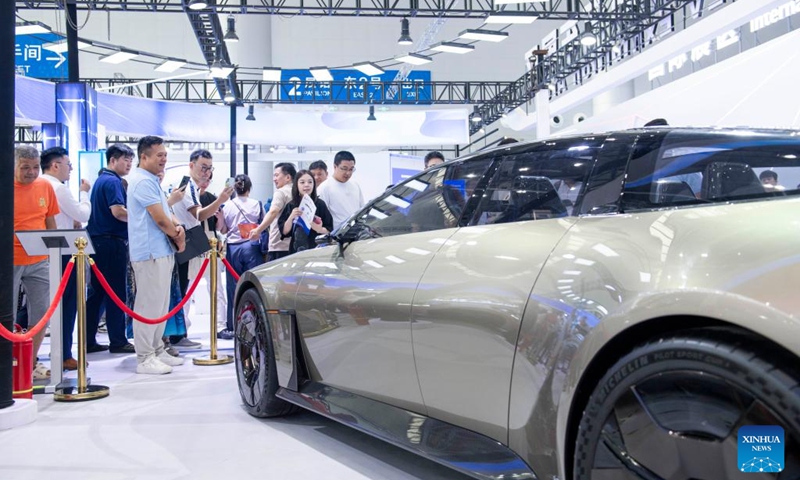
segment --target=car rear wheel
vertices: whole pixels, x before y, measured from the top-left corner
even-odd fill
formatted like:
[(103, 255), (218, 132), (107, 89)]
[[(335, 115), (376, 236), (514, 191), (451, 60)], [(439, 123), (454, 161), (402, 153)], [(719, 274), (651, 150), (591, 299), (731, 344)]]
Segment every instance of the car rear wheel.
[[(750, 479), (800, 479), (800, 390), (797, 360), (787, 355), (777, 355), (775, 347), (753, 338), (739, 337), (724, 329), (710, 329), (694, 333), (675, 336), (639, 346), (615, 364), (606, 374), (592, 393), (579, 426), (575, 449), (574, 466), (575, 480), (679, 479), (683, 480)], [(752, 454), (753, 458), (761, 457), (760, 472), (738, 461), (738, 428), (745, 425), (778, 425), (785, 430), (785, 460), (780, 466), (775, 459), (764, 460), (769, 454)]]
[(264, 306), (258, 293), (252, 288), (244, 292), (236, 306), (235, 339), (235, 361), (239, 390), (246, 410), (252, 415), (258, 417), (269, 417), (285, 415), (297, 410), (295, 406), (275, 396), (279, 387), (269, 324)]

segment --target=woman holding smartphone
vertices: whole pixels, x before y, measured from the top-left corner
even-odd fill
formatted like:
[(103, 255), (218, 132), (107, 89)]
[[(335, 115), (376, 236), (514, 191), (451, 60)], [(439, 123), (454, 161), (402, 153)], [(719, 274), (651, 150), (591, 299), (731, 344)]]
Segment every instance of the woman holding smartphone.
[[(249, 198), (252, 182), (248, 175), (240, 174), (235, 177), (233, 185), (236, 195), (227, 201), (222, 208), (222, 217), (218, 223), (219, 232), (227, 235), (227, 259), (238, 275), (265, 262), (258, 243), (248, 240), (251, 231), (259, 225), (263, 217), (264, 210), (260, 201)], [(229, 335), (233, 339), (233, 297), (235, 290), (236, 282), (231, 275), (227, 273), (226, 289), (227, 293), (227, 308), (226, 329), (219, 333), (219, 338), (224, 338)]]
[[(301, 170), (296, 174), (292, 190), (292, 201), (287, 204), (278, 220), (278, 225), (281, 229), (282, 238), (291, 237), (289, 249), (290, 254), (308, 249), (316, 248), (315, 238), (319, 235), (329, 233), (333, 228), (333, 218), (327, 206), (323, 200), (317, 197), (315, 180), (312, 174), (307, 170)], [(308, 196), (313, 203), (316, 209), (307, 231), (300, 218), (303, 213), (301, 207), (304, 196)]]

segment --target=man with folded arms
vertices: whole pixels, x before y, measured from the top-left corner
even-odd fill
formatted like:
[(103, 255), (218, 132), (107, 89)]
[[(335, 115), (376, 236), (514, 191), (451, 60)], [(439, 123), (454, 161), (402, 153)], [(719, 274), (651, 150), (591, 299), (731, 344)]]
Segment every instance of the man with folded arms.
[[(135, 276), (137, 288), (134, 311), (143, 316), (152, 319), (161, 318), (168, 312), (174, 255), (170, 238), (180, 252), (185, 248), (185, 230), (171, 214), (166, 197), (160, 189), (158, 174), (163, 172), (167, 161), (167, 152), (162, 138), (147, 135), (139, 140), (137, 149), (140, 165), (128, 176), (128, 233), (131, 265)], [(137, 356), (136, 373), (158, 375), (172, 372), (172, 366), (183, 365), (183, 358), (170, 356), (165, 350), (162, 338), (165, 328), (165, 322), (152, 325), (134, 320), (134, 344)]]

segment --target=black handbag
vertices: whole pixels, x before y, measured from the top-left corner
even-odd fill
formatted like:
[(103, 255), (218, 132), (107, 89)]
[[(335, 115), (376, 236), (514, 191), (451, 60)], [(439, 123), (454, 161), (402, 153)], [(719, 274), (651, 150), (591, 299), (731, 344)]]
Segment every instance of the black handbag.
[(178, 263), (182, 264), (209, 251), (211, 249), (208, 237), (202, 225), (198, 225), (186, 230), (186, 247), (183, 252), (176, 253), (175, 257)]

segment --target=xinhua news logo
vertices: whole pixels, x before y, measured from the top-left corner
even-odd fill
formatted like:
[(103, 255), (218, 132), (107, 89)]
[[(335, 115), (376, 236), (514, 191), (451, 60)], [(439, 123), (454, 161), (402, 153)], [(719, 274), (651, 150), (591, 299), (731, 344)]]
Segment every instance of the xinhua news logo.
[(738, 464), (741, 472), (761, 473), (766, 472), (781, 472), (784, 468), (784, 453), (785, 449), (784, 436), (784, 431), (781, 426), (743, 426), (738, 429)]

